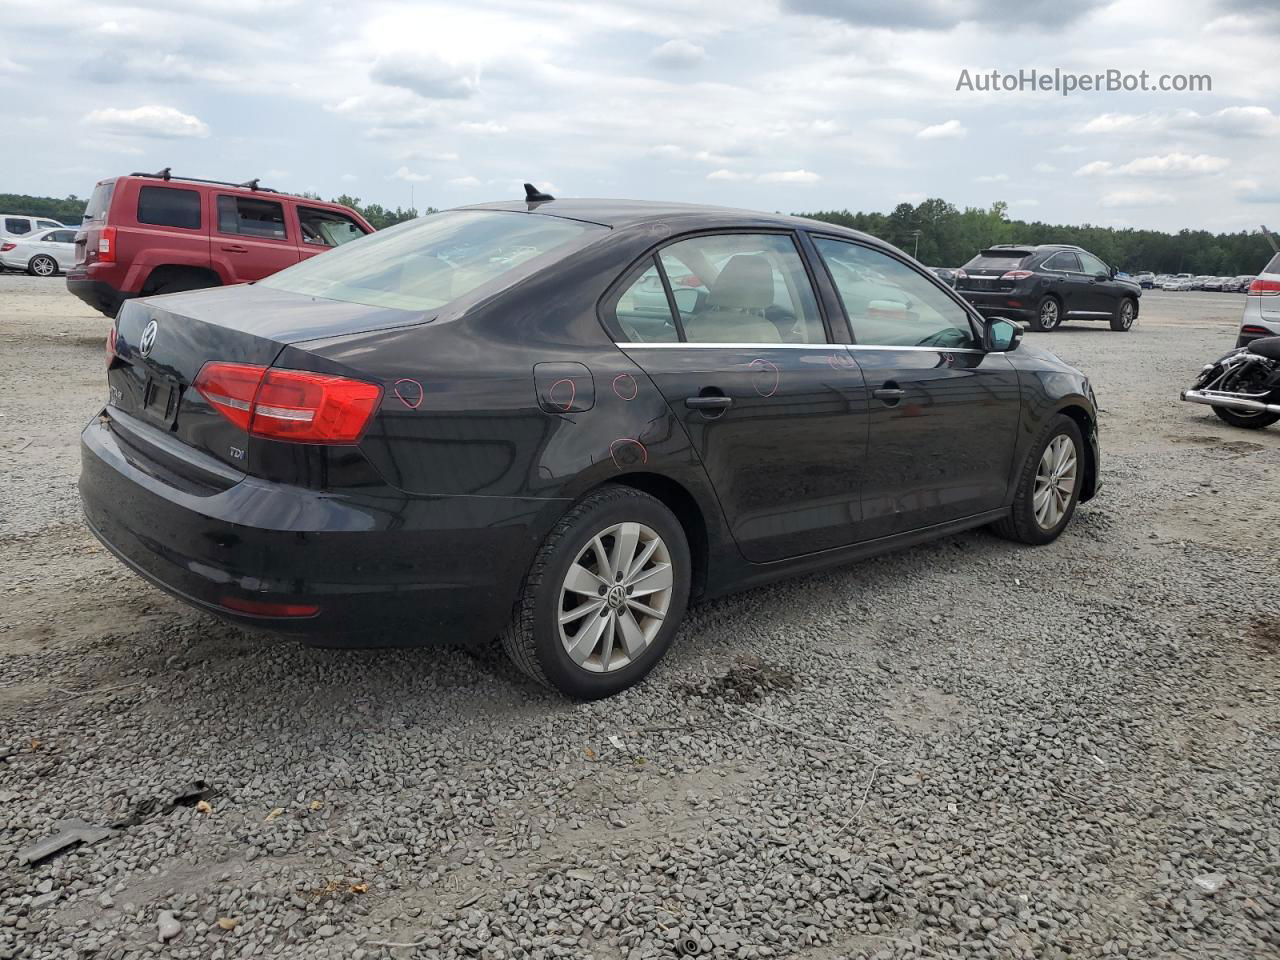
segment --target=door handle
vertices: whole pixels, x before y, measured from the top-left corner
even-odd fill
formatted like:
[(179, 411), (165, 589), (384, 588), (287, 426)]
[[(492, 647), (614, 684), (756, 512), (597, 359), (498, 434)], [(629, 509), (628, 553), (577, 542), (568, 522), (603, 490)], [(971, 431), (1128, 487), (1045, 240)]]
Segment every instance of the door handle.
[(692, 409), (715, 409), (722, 410), (732, 405), (733, 401), (732, 397), (717, 395), (709, 395), (705, 396), (696, 396), (685, 398), (685, 406)]
[(240, 253), (248, 252), (248, 248), (241, 245), (224, 245), (220, 248), (225, 252)]
[(897, 404), (905, 395), (906, 391), (898, 387), (891, 380), (883, 387), (873, 391), (873, 396), (887, 405), (892, 406)]

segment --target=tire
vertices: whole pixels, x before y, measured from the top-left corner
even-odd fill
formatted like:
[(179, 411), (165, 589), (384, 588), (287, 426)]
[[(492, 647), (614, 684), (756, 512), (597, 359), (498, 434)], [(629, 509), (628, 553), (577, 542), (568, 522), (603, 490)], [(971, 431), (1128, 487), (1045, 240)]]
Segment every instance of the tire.
[[(502, 635), (502, 644), (515, 665), (531, 678), (574, 699), (591, 700), (612, 696), (642, 680), (669, 648), (687, 607), (691, 572), (690, 552), (684, 530), (673, 514), (657, 498), (624, 486), (608, 486), (585, 496), (556, 524), (535, 555), (514, 609), (512, 620)], [(620, 540), (627, 541), (628, 530), (639, 536), (633, 556), (638, 561), (655, 538), (658, 542), (639, 574), (629, 581), (645, 590), (667, 579), (661, 568), (667, 566), (671, 585), (632, 596), (625, 579), (602, 595), (569, 588), (571, 582), (605, 591), (606, 587), (589, 579), (605, 566), (592, 544), (598, 537), (605, 550), (604, 561), (611, 564)], [(633, 606), (642, 595), (665, 613), (661, 619), (651, 618)], [(585, 609), (586, 613), (562, 624), (563, 615)], [(597, 626), (598, 639), (584, 631)]]
[(30, 275), (46, 277), (58, 275), (58, 267), (55, 259), (47, 255), (37, 255), (31, 259), (28, 265), (27, 271)]
[[(1071, 520), (1078, 501), (1084, 477), (1085, 461), (1085, 449), (1079, 426), (1069, 416), (1059, 414), (1054, 416), (1042, 431), (1018, 475), (1016, 492), (1009, 516), (992, 525), (993, 531), (1002, 538), (1032, 545), (1043, 545), (1055, 541)], [(1058, 503), (1062, 513), (1052, 522), (1046, 523), (1037, 515), (1037, 489), (1043, 485), (1039, 481), (1042, 472), (1041, 467), (1050, 446), (1065, 437), (1073, 447), (1075, 462), (1070, 491), (1064, 504)], [(1060, 491), (1062, 486), (1060, 480), (1056, 485)]]
[(1052, 331), (1062, 324), (1062, 307), (1060, 301), (1055, 296), (1046, 296), (1041, 301), (1035, 315), (1032, 319), (1030, 324), (1033, 331), (1044, 332)]
[(1132, 297), (1125, 297), (1120, 301), (1110, 321), (1111, 330), (1118, 332), (1127, 332), (1132, 329), (1137, 316), (1137, 303)]
[(1214, 406), (1212, 408), (1215, 414), (1226, 423), (1234, 427), (1248, 429), (1261, 429), (1280, 421), (1280, 415), (1264, 411), (1254, 412), (1249, 412)]

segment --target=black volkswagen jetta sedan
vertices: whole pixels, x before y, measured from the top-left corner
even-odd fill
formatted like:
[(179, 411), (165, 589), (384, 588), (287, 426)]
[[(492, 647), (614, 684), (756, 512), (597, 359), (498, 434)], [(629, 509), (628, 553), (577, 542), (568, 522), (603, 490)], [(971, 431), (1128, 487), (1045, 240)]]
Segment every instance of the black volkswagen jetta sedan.
[(334, 645), (404, 645), (501, 640), (527, 674), (576, 698), (604, 697), (639, 681), (670, 646), (688, 602), (986, 524), (1017, 542), (1050, 543), (1099, 485), (1095, 402), (1087, 378), (1055, 357), (1020, 344), (1021, 328), (1005, 320), (986, 320), (918, 263), (874, 238), (813, 220), (689, 205), (536, 198), (530, 202), (488, 204), (438, 213), (369, 236), (256, 283), (128, 301), (108, 338), (108, 404), (83, 432), (80, 489), (87, 521), (97, 536), (133, 570), (192, 605), (234, 621)]

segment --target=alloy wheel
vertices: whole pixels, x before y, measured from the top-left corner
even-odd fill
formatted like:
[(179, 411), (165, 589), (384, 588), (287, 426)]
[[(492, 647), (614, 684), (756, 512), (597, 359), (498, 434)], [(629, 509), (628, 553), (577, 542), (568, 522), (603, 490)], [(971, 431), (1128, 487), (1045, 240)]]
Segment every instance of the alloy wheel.
[(1132, 301), (1126, 300), (1121, 304), (1120, 311), (1120, 318), (1122, 329), (1127, 330), (1131, 328), (1134, 322), (1134, 307)]
[(1042, 305), (1040, 311), (1040, 324), (1043, 329), (1048, 330), (1055, 328), (1058, 324), (1060, 319), (1057, 301), (1048, 298)]
[(1041, 456), (1036, 475), (1033, 499), (1033, 506), (1037, 524), (1044, 530), (1052, 530), (1060, 523), (1069, 506), (1076, 487), (1078, 470), (1078, 459), (1074, 442), (1066, 434), (1058, 434), (1047, 446)]
[(56, 266), (52, 260), (46, 257), (37, 257), (32, 263), (32, 269), (36, 275), (44, 277), (50, 276), (55, 272)]
[(612, 525), (596, 534), (580, 552), (568, 570), (562, 584), (557, 612), (561, 643), (572, 661), (585, 670), (602, 674), (622, 669), (642, 655), (659, 633), (672, 603), (674, 577), (670, 552), (658, 533), (642, 523), (625, 522)]

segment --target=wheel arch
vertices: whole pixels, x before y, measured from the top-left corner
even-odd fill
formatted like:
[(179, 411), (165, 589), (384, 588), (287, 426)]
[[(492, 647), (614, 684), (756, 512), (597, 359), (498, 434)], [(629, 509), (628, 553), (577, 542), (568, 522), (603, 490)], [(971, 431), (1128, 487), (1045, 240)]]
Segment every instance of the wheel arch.
[(683, 528), (689, 545), (691, 561), (691, 596), (697, 597), (703, 593), (707, 582), (710, 548), (707, 519), (697, 498), (685, 485), (663, 474), (644, 472), (630, 472), (601, 483), (594, 490), (609, 486), (626, 486), (654, 497), (671, 511)]
[(1096, 421), (1087, 408), (1076, 402), (1069, 402), (1057, 410), (1057, 413), (1064, 415), (1075, 421), (1085, 442), (1082, 453), (1085, 461), (1085, 472), (1079, 500), (1085, 502), (1093, 498), (1097, 491), (1099, 466), (1095, 450)]
[(139, 295), (146, 296), (156, 291), (162, 285), (175, 279), (186, 277), (207, 281), (208, 286), (223, 286), (223, 280), (216, 271), (208, 267), (185, 264), (164, 263), (152, 268), (142, 286)]
[(37, 252), (28, 259), (27, 270), (30, 273), (34, 273), (33, 265), (35, 261), (42, 258), (50, 260), (54, 265), (53, 277), (63, 272), (61, 267), (58, 263), (57, 258), (50, 254), (42, 252)]

